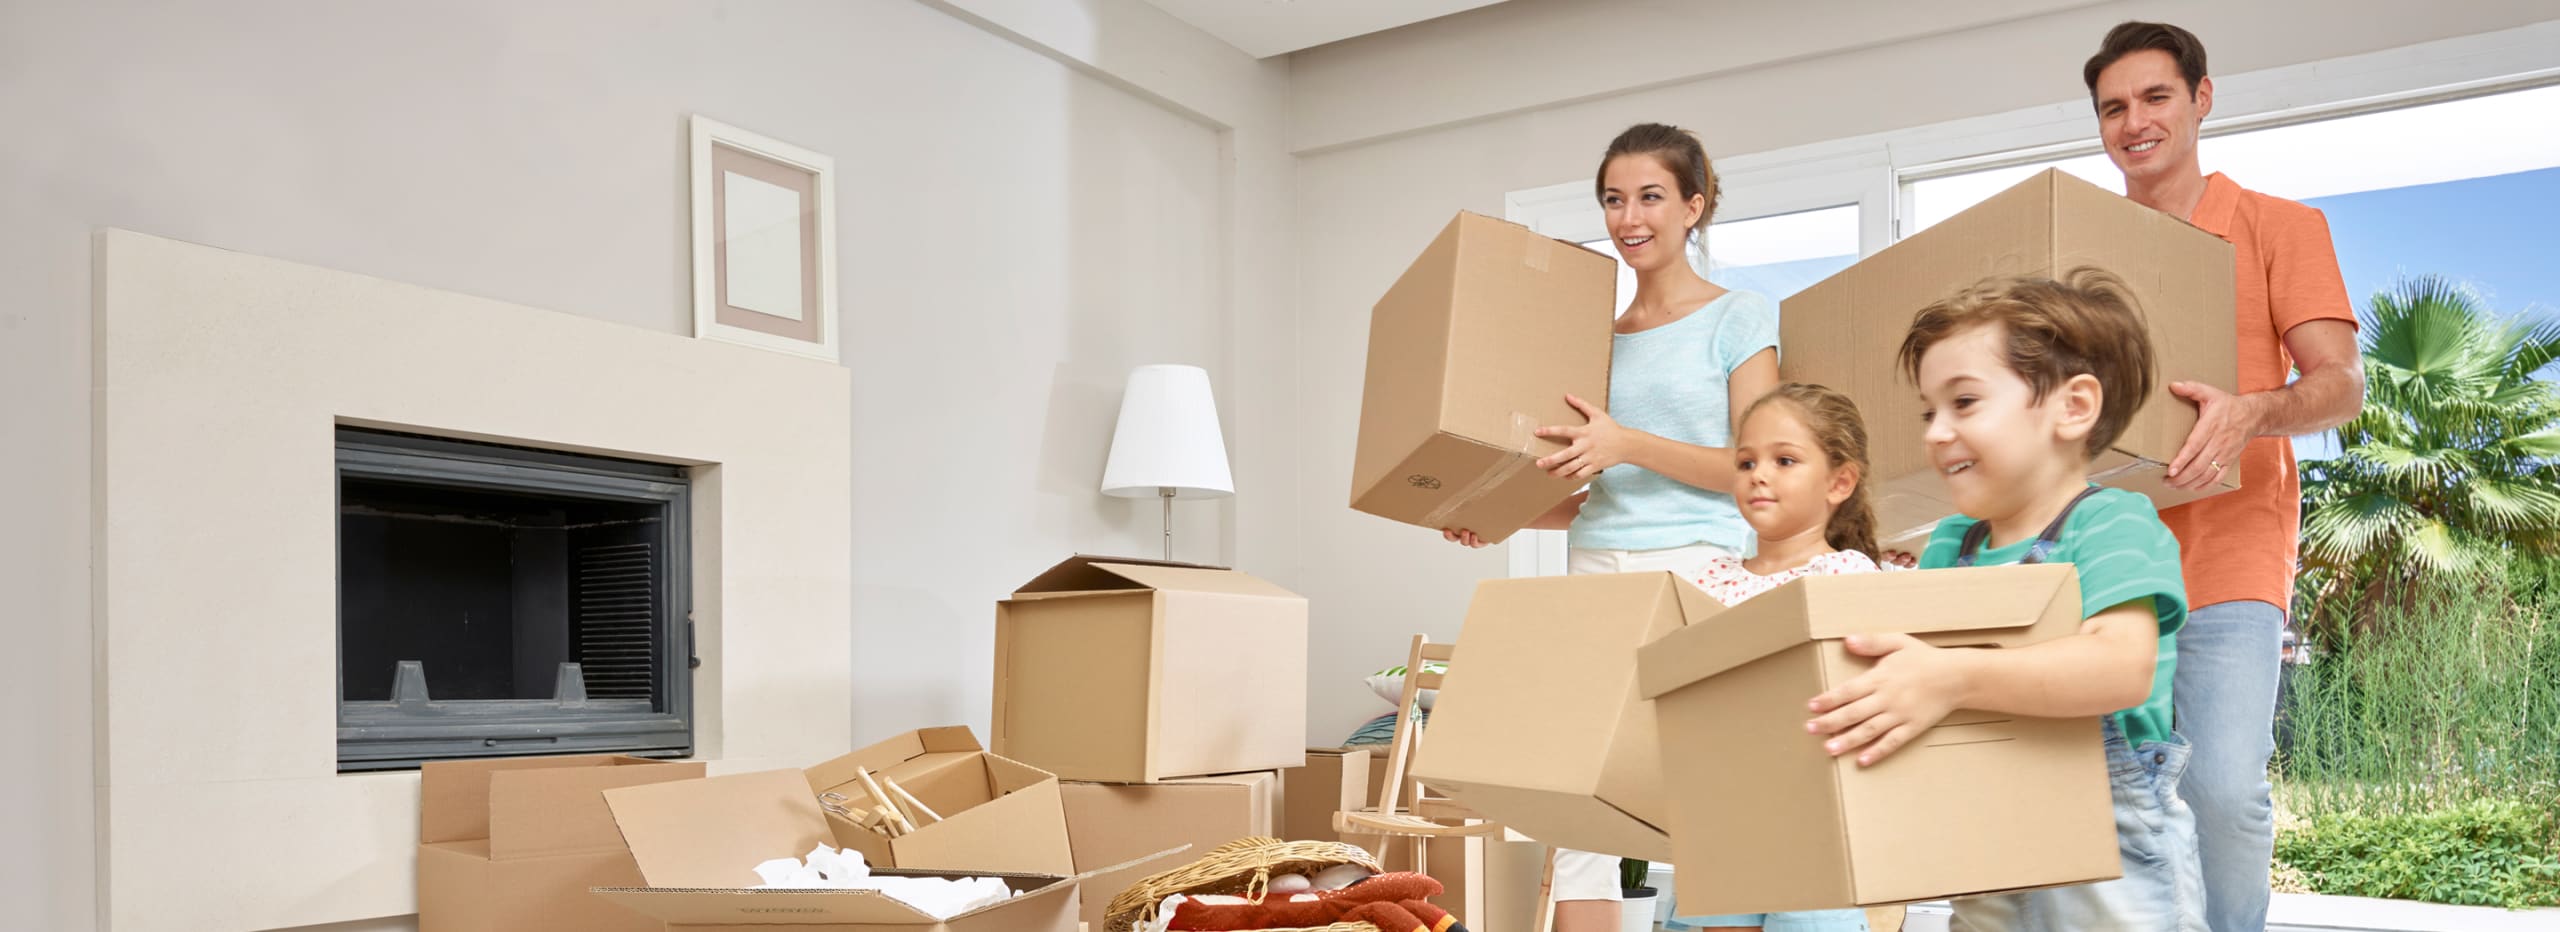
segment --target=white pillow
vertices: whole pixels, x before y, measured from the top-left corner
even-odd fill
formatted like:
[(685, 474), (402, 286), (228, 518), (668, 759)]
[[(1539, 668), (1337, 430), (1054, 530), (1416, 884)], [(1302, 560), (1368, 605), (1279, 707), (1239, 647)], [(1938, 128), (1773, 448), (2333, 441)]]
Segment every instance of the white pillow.
[[(1401, 703), (1406, 671), (1406, 666), (1397, 665), (1378, 672), (1365, 679), (1372, 690), (1391, 705)], [(1426, 689), (1420, 692), (1416, 702), (1422, 710), (1429, 711), (1435, 702), (1436, 690)], [(1434, 661), (1425, 663), (1427, 673), (1444, 673), (1448, 670), (1446, 664)]]

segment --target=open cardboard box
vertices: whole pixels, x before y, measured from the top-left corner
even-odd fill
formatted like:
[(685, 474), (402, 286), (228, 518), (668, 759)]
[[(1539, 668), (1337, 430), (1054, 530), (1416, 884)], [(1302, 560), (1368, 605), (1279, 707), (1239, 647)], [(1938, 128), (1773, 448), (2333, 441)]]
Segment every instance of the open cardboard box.
[[(1242, 838), (1274, 836), (1280, 808), (1280, 777), (1276, 772), (1264, 772), (1178, 779), (1150, 784), (1065, 783), (1061, 786), (1077, 870), (1093, 870), (1170, 847), (1185, 846), (1201, 852)], [(1088, 883), (1090, 895), (1084, 898), (1080, 918), (1094, 929), (1102, 928), (1111, 898), (1155, 872), (1152, 868), (1132, 867), (1095, 875)]]
[(2115, 824), (2098, 716), (2056, 720), (1960, 710), (1873, 767), (1859, 767), (1853, 754), (1833, 759), (1804, 728), (1807, 700), (1873, 667), (1873, 660), (1849, 654), (1839, 640), (1849, 634), (1902, 632), (1939, 646), (2019, 647), (2075, 633), (2083, 622), (2076, 571), (2067, 563), (1809, 577), (1789, 583), (1657, 640), (1639, 653), (1642, 689), (1656, 707), (1662, 772), (1673, 775), (1668, 814), (1678, 902), (1683, 913), (1736, 913), (1871, 906), (2106, 880), (2121, 875)]
[(1913, 317), (1923, 308), (1989, 276), (2015, 274), (2057, 277), (2083, 265), (2106, 269), (2124, 279), (2146, 319), (2158, 366), (2152, 395), (2109, 450), (2092, 460), (2091, 481), (2144, 494), (2160, 509), (2238, 488), (2242, 478), (2236, 464), (2205, 490), (2187, 491), (2167, 487), (2165, 471), (2196, 422), (2196, 407), (2168, 392), (2170, 382), (2184, 380), (2236, 390), (2235, 260), (2232, 244), (2182, 221), (2056, 170), (2048, 169), (1783, 300), (1781, 377), (1840, 389), (1855, 401), (1870, 432), (1870, 482), (1880, 537), (1887, 544), (1924, 537), (1940, 519), (1958, 512), (1928, 457), (1916, 388), (1906, 382), (1895, 358)]
[(754, 865), (774, 858), (803, 856), (815, 847), (835, 840), (803, 773), (785, 769), (609, 790), (604, 797), (639, 867), (645, 887), (597, 887), (592, 894), (664, 923), (665, 928), (691, 930), (757, 930), (784, 925), (800, 932), (1074, 932), (1078, 924), (1079, 882), (1097, 872), (1068, 876), (975, 871), (920, 871), (885, 869), (876, 873), (901, 876), (994, 876), (1017, 891), (1013, 898), (940, 921), (881, 892), (863, 890), (758, 889)]
[(1148, 560), (1078, 556), (1055, 565), (997, 605), (992, 745), (995, 753), (1075, 781), (1141, 783), (1180, 777), (1283, 769), (1302, 765), (1305, 733), (1307, 600), (1258, 578), (1228, 569)]
[(944, 819), (921, 822), (913, 833), (892, 839), (830, 811), (826, 816), (838, 846), (858, 850), (875, 866), (917, 869), (977, 870), (1065, 875), (1075, 870), (1059, 781), (1048, 772), (986, 752), (966, 727), (952, 726), (908, 732), (806, 769), (807, 786), (817, 795), (840, 794), (847, 808), (881, 806), (858, 780), (856, 768), (868, 768), (876, 778), (889, 777)]
[(1668, 816), (1652, 706), (1638, 691), (1636, 650), (1717, 612), (1715, 601), (1677, 573), (1652, 572), (1490, 580), (1479, 584), (1466, 615), (1449, 669), (1410, 769), (1413, 777), (1499, 824), (1551, 845), (1670, 862), (1673, 848), (1663, 831)]
[(418, 879), (420, 932), (489, 932), (495, 930), (603, 929), (653, 932), (659, 925), (599, 901), (586, 892), (591, 886), (636, 884), (640, 874), (600, 794), (609, 788), (697, 778), (705, 772), (704, 763), (599, 755), (435, 761), (421, 767), (421, 811)]
[(1430, 529), (1467, 528), (1497, 543), (1577, 491), (1583, 482), (1551, 477), (1531, 464), (1564, 445), (1533, 436), (1537, 426), (1582, 424), (1587, 420), (1564, 400), (1568, 392), (1605, 408), (1613, 343), (1617, 265), (1612, 258), (1571, 242), (1544, 237), (1518, 224), (1462, 212), (1448, 224), (1373, 307), (1350, 498), (1353, 509)]

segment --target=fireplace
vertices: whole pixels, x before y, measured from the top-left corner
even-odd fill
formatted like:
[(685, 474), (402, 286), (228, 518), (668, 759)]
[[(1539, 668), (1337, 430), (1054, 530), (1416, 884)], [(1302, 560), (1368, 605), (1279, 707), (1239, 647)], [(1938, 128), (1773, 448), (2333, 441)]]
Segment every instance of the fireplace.
[(338, 438), (338, 767), (341, 772), (409, 768), (428, 760), (569, 752), (682, 756), (692, 751), (689, 571), (688, 482), (681, 467), (517, 447), (340, 427)]

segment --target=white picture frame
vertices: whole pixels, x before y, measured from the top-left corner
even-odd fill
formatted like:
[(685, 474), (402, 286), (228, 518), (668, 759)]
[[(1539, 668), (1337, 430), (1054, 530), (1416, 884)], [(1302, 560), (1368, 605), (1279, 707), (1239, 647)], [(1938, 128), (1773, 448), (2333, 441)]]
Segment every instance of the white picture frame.
[(837, 362), (840, 355), (841, 314), (838, 306), (833, 160), (826, 155), (698, 115), (690, 117), (690, 185), (694, 336)]

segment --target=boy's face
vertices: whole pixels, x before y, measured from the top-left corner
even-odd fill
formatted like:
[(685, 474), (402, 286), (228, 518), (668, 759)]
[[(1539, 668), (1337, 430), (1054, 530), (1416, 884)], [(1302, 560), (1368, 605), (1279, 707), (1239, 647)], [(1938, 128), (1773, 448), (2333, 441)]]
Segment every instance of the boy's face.
[(2084, 375), (2036, 400), (2032, 388), (2004, 359), (2005, 328), (1986, 324), (1959, 331), (1938, 342), (1923, 354), (1918, 375), (1927, 426), (1923, 436), (1931, 458), (1962, 514), (1986, 520), (2012, 514), (2048, 493), (2056, 475), (2085, 476), (2087, 418), (2074, 416), (2075, 402), (2082, 393), (2094, 398), (2096, 380)]

